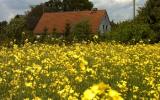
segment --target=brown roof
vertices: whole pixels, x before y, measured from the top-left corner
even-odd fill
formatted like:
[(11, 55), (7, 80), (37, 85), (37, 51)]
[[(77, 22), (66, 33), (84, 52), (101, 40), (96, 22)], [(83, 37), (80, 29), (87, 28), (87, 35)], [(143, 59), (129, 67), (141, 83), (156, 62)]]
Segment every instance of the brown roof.
[(106, 10), (99, 10), (97, 11), (78, 11), (68, 12), (64, 12), (48, 13), (44, 13), (38, 23), (34, 30), (34, 33), (43, 33), (45, 28), (47, 28), (49, 33), (53, 32), (53, 29), (56, 28), (56, 31), (62, 33), (65, 31), (65, 27), (66, 23), (71, 23), (69, 24), (73, 25), (83, 20), (88, 20), (91, 26), (92, 32), (97, 32), (101, 21), (103, 16), (107, 16), (108, 18)]

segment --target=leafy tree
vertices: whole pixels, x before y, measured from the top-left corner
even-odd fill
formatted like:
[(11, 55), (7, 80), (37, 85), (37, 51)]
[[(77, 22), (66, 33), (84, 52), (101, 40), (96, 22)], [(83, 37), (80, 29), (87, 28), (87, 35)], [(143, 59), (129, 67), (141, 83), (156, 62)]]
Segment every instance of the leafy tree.
[(55, 12), (62, 11), (62, 1), (60, 0), (50, 0), (44, 4), (45, 13), (46, 12)]
[(17, 40), (17, 44), (18, 43), (22, 42), (22, 34), (23, 36), (22, 32), (25, 31), (26, 26), (26, 22), (25, 17), (21, 15), (16, 15), (18, 16), (14, 16), (16, 17), (12, 19), (8, 25), (7, 28), (8, 37), (11, 39), (16, 39)]
[(115, 26), (110, 33), (109, 31), (107, 34), (107, 40), (114, 40), (118, 42), (125, 43), (130, 43), (134, 44), (140, 42), (140, 41), (144, 41), (146, 43), (154, 43), (156, 41), (155, 36), (156, 38), (156, 34), (152, 31), (154, 30), (151, 30), (148, 24), (135, 22), (131, 21), (124, 21), (126, 22), (119, 23), (116, 28)]
[(6, 41), (7, 33), (6, 31), (7, 27), (7, 23), (8, 25), (7, 21), (4, 21), (0, 22), (0, 45), (2, 41), (3, 42), (5, 39)]
[(111, 21), (110, 22), (112, 28), (117, 27), (117, 25), (113, 20)]
[(6, 28), (8, 23), (6, 22), (8, 21), (3, 21), (1, 22), (0, 23), (0, 33), (1, 35), (4, 34), (2, 35), (6, 34)]
[(8, 24), (7, 21), (4, 21), (0, 22), (0, 34), (4, 34), (3, 33), (5, 30), (5, 28), (7, 25)]
[(6, 28), (8, 23), (6, 22), (8, 21), (3, 21), (1, 22), (0, 23), (0, 34), (2, 35), (6, 34)]
[(143, 21), (145, 23), (149, 24), (151, 29), (152, 29), (156, 32), (160, 33), (160, 0), (148, 0), (145, 5), (144, 7), (140, 8), (138, 18), (137, 16), (138, 21)]
[(91, 10), (93, 7), (93, 3), (88, 0), (63, 0), (63, 10), (66, 11), (74, 11), (81, 10), (79, 11), (86, 10)]
[(160, 41), (160, 0), (147, 0), (147, 1), (144, 7), (140, 8), (138, 11), (138, 15), (134, 21), (127, 21), (120, 23), (116, 25), (112, 24), (112, 32), (108, 32), (107, 35), (107, 39), (115, 40), (116, 41), (126, 43), (136, 43), (142, 40), (146, 43), (155, 43), (159, 41)]
[(27, 13), (29, 14), (26, 15), (26, 21), (27, 29), (33, 31), (33, 30), (38, 22), (43, 13), (43, 5), (38, 5), (34, 7), (31, 7), (31, 11)]

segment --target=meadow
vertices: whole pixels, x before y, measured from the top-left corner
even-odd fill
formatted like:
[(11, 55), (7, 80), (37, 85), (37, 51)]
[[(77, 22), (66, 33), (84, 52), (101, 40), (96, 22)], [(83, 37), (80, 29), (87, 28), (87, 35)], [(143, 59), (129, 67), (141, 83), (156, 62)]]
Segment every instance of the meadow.
[(37, 44), (33, 44), (27, 43), (22, 47), (18, 47), (17, 45), (13, 45), (13, 48), (1, 47), (0, 54), (0, 98), (3, 100), (82, 100), (131, 100), (142, 100), (147, 99), (160, 100), (160, 44), (147, 44), (139, 43), (135, 45), (128, 45), (116, 43), (103, 43), (105, 42), (97, 43), (87, 43), (75, 43), (72, 45), (67, 45), (63, 44), (61, 45)]

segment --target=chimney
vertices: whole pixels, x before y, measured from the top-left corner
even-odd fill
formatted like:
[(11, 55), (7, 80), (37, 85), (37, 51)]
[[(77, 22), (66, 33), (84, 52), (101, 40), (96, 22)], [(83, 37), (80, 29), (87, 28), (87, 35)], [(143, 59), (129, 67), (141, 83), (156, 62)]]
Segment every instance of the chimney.
[(95, 12), (99, 9), (97, 8), (92, 8), (91, 10), (91, 14), (93, 13), (97, 13)]

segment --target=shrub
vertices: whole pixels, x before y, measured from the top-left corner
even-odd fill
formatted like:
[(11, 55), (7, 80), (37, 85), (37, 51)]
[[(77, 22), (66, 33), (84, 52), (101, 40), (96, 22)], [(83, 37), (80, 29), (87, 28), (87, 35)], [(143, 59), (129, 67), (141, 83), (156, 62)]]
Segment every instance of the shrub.
[(135, 22), (131, 22), (128, 21), (124, 22), (120, 24), (115, 28), (112, 31), (112, 32), (107, 33), (107, 39), (112, 40), (119, 41), (117, 42), (130, 43), (136, 43), (140, 41), (144, 41), (146, 43), (151, 42), (151, 43), (155, 41), (156, 41), (156, 35), (150, 28), (148, 24), (144, 24)]
[(88, 20), (83, 20), (85, 21), (81, 21), (73, 26), (72, 32), (72, 34), (73, 32), (72, 37), (74, 37), (74, 38), (79, 40), (88, 39), (91, 34), (91, 25), (90, 25)]

